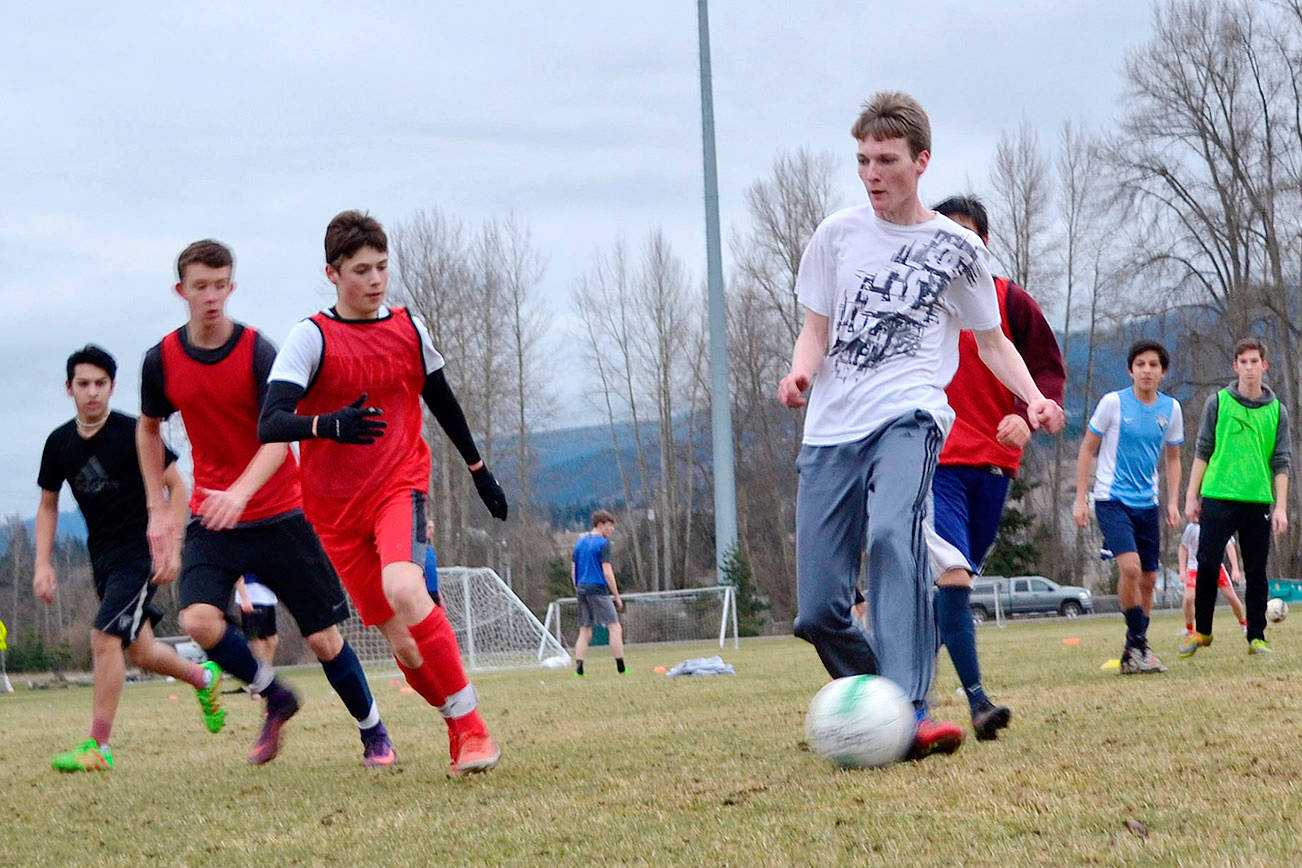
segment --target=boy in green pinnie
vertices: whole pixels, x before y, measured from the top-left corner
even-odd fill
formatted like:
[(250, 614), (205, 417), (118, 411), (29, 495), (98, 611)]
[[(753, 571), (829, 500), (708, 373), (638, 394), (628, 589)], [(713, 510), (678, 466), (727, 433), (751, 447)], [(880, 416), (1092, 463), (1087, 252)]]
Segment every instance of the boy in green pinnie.
[(1272, 537), (1286, 532), (1290, 447), (1287, 411), (1262, 379), (1268, 367), (1265, 344), (1258, 338), (1247, 338), (1236, 344), (1234, 365), (1237, 381), (1211, 396), (1204, 407), (1186, 498), (1186, 518), (1201, 522), (1195, 602), (1195, 631), (1179, 646), (1179, 656), (1190, 657), (1200, 647), (1210, 645), (1218, 575), (1228, 539), (1237, 531), (1245, 573), (1248, 654), (1272, 653), (1264, 635), (1267, 589), (1266, 565)]

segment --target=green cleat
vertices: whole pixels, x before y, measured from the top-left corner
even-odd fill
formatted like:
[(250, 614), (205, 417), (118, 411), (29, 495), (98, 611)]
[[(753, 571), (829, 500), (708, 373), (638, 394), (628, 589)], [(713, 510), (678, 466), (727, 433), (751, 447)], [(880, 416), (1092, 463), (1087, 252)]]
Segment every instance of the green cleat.
[(1178, 647), (1178, 656), (1181, 658), (1187, 658), (1192, 656), (1196, 652), (1199, 647), (1205, 647), (1212, 644), (1212, 636), (1194, 632), (1187, 635)]
[(94, 739), (88, 739), (72, 751), (55, 756), (51, 761), (51, 768), (64, 772), (91, 771), (104, 771), (111, 770), (114, 764), (111, 750), (107, 744), (102, 749)]
[(1268, 655), (1273, 653), (1272, 649), (1267, 641), (1263, 639), (1254, 639), (1249, 642), (1248, 654), (1264, 654)]
[(223, 728), (226, 715), (226, 711), (222, 706), (220, 698), (220, 687), (223, 673), (218, 664), (210, 660), (201, 666), (211, 674), (211, 680), (209, 686), (205, 688), (196, 688), (196, 697), (199, 703), (204, 723), (210, 733), (218, 733)]

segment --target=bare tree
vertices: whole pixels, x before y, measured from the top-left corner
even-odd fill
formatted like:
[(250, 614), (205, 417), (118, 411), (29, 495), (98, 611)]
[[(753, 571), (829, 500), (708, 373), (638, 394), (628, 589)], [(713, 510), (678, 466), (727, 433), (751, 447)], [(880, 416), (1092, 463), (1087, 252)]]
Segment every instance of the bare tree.
[(781, 153), (775, 161), (770, 176), (752, 183), (745, 196), (750, 223), (745, 231), (734, 233), (731, 246), (736, 265), (735, 282), (745, 284), (773, 313), (783, 327), (788, 344), (793, 344), (803, 324), (803, 313), (794, 293), (795, 282), (804, 249), (815, 228), (835, 207), (833, 175), (839, 160), (830, 153), (815, 154), (803, 148), (792, 153)]
[[(1096, 147), (1087, 131), (1069, 120), (1060, 126), (1056, 159), (1057, 214), (1061, 232), (1061, 242), (1058, 246), (1064, 298), (1062, 353), (1066, 364), (1069, 381), (1072, 373), (1069, 361), (1074, 312), (1083, 288), (1080, 283), (1093, 262), (1093, 273), (1097, 276), (1103, 250), (1109, 239), (1102, 228), (1104, 185), (1100, 184), (1101, 174)], [(1064, 469), (1064, 464), (1071, 466), (1063, 436), (1055, 438), (1050, 490), (1049, 524), (1053, 551), (1048, 556), (1063, 560), (1063, 480), (1073, 471)], [(1098, 292), (1090, 291), (1090, 334), (1092, 339), (1098, 311)], [(1070, 557), (1072, 581), (1080, 581), (1080, 560)], [(1092, 281), (1089, 290), (1102, 289), (1097, 281)], [(1082, 412), (1088, 414), (1090, 405), (1086, 403)]]
[(993, 213), (992, 250), (1007, 269), (1009, 278), (1020, 285), (1042, 292), (1051, 285), (1049, 248), (1052, 228), (1049, 210), (1053, 192), (1048, 162), (1041, 150), (1037, 133), (1028, 118), (1023, 118), (1016, 133), (1003, 132), (997, 145), (991, 177)]
[(656, 413), (659, 463), (655, 485), (658, 495), (661, 576), (658, 589), (681, 585), (681, 577), (673, 577), (674, 553), (682, 519), (680, 508), (679, 471), (675, 446), (677, 401), (687, 381), (685, 374), (689, 364), (684, 356), (691, 334), (700, 325), (688, 301), (686, 282), (682, 265), (673, 254), (663, 232), (652, 231), (644, 243), (642, 263), (635, 289), (635, 308), (641, 327), (633, 333), (643, 388)]
[[(465, 373), (473, 363), (474, 335), (472, 331), (469, 255), (465, 229), (457, 219), (436, 210), (420, 212), (391, 228), (390, 241), (395, 274), (391, 295), (395, 303), (407, 306), (425, 322), (437, 347), (447, 360), (446, 375), (471, 420), (477, 408), (467, 399), (471, 388)], [(459, 457), (427, 412), (425, 426), (432, 456), (432, 480), (430, 509), (435, 518), (435, 546), (443, 562), (468, 563), (465, 498), (471, 493)]]
[(796, 281), (803, 252), (819, 223), (838, 206), (832, 180), (838, 161), (834, 155), (803, 151), (778, 155), (768, 176), (756, 181), (747, 192), (747, 223), (733, 233), (732, 249), (735, 265), (728, 291), (728, 325), (736, 464), (739, 545), (753, 568), (756, 583), (779, 617), (794, 613), (794, 500), (796, 481), (794, 462), (800, 440), (802, 417), (778, 405), (775, 386), (789, 364), (791, 349), (803, 323), (803, 310), (796, 295)]
[[(1302, 164), (1302, 113), (1298, 101), (1302, 63), (1302, 8), (1293, 0), (1267, 5), (1239, 0), (1196, 2), (1173, 0), (1156, 7), (1152, 41), (1130, 53), (1125, 67), (1129, 87), (1121, 129), (1109, 148), (1110, 159), (1122, 170), (1129, 202), (1141, 225), (1157, 227), (1165, 241), (1138, 264), (1150, 273), (1166, 277), (1182, 299), (1209, 312), (1215, 328), (1203, 340), (1219, 346), (1225, 360), (1236, 337), (1263, 331), (1277, 346), (1271, 377), (1283, 400), (1295, 405), (1300, 395), (1302, 336), (1296, 321), (1299, 310), (1299, 168)], [(1287, 544), (1276, 549), (1287, 554), (1290, 572), (1299, 566), (1296, 530)], [(1302, 442), (1302, 434), (1291, 431), (1295, 451)]]
[[(647, 472), (646, 453), (642, 433), (642, 421), (638, 413), (638, 395), (632, 384), (635, 363), (632, 351), (632, 337), (635, 326), (631, 306), (633, 277), (630, 272), (626, 245), (620, 240), (607, 254), (598, 254), (591, 271), (577, 282), (575, 289), (575, 306), (579, 314), (585, 354), (602, 387), (601, 400), (611, 435), (612, 446), (624, 493), (625, 527), (636, 528), (639, 524), (634, 507), (644, 495)], [(647, 567), (639, 534), (631, 535), (633, 545), (635, 586), (655, 586), (655, 573)], [(621, 422), (631, 425), (635, 449), (635, 467), (627, 468), (622, 455), (619, 430)]]

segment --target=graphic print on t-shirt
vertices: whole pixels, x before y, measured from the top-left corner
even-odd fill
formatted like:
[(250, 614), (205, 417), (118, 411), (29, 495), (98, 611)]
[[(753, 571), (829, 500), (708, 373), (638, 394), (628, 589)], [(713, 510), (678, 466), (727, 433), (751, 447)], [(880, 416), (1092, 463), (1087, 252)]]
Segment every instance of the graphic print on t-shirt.
[(119, 486), (118, 482), (110, 477), (97, 456), (92, 455), (77, 474), (70, 481), (70, 486), (75, 495), (91, 496), (117, 490)]
[(886, 266), (873, 272), (857, 270), (858, 287), (843, 300), (835, 320), (835, 338), (828, 356), (833, 359), (836, 376), (843, 380), (857, 372), (876, 368), (890, 358), (917, 355), (925, 328), (937, 320), (945, 289), (960, 275), (971, 285), (975, 279), (976, 252), (963, 236), (940, 229), (926, 240), (902, 245), (891, 257)]

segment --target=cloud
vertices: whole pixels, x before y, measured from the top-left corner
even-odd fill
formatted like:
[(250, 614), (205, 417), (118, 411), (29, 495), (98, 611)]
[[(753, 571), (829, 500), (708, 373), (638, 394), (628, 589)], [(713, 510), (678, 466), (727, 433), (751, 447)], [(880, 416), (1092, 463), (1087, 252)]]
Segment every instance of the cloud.
[[(328, 217), (345, 207), (366, 207), (391, 224), (422, 208), (439, 207), (471, 224), (512, 212), (530, 229), (550, 264), (542, 287), (555, 310), (565, 310), (574, 278), (621, 233), (635, 244), (653, 227), (662, 226), (695, 283), (704, 270), (696, 20), (693, 5), (568, 2), (265, 4), (238, 0), (223, 4), (30, 4), (13, 11), (0, 38), (0, 131), (6, 143), (0, 179), (6, 206), (0, 222), (0, 306), (4, 313), (0, 384), (15, 425), (0, 451), (9, 473), (0, 488), (0, 513), (32, 511), (36, 466), (46, 433), (72, 413), (61, 384), (63, 358), (91, 338), (111, 347), (122, 364), (116, 407), (135, 410), (138, 359), (184, 316), (171, 292), (173, 257), (191, 239), (213, 235), (233, 245), (239, 258), (231, 312), (280, 341), (294, 321), (330, 300), (321, 276), (321, 234)], [(724, 239), (743, 217), (744, 193), (782, 151), (805, 147), (845, 156), (842, 204), (860, 201), (847, 129), (861, 100), (882, 86), (910, 89), (929, 107), (935, 126), (935, 158), (923, 189), (925, 199), (984, 183), (997, 132), (1030, 115), (1047, 137), (1065, 116), (1105, 121), (1117, 97), (1123, 49), (1148, 33), (1148, 11), (1121, 0), (1073, 4), (934, 2), (928, 5), (716, 1), (709, 6)]]

